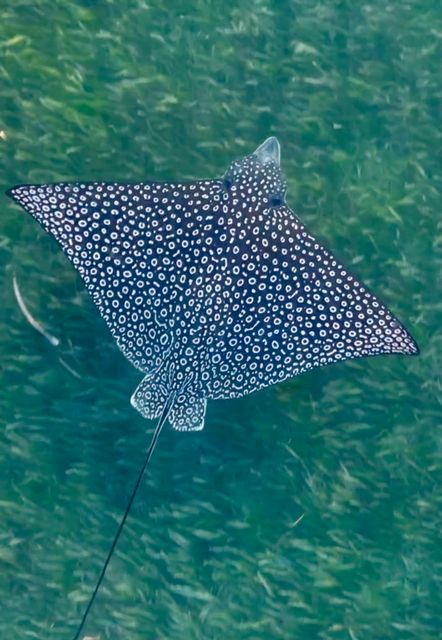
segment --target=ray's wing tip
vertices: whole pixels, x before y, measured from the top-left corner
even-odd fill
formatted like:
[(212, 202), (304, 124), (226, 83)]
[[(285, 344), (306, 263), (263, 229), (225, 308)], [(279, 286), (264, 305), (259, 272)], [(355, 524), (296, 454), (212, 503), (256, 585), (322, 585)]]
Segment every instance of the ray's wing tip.
[(411, 338), (411, 342), (410, 349), (407, 354), (408, 355), (416, 356), (420, 355), (421, 352), (419, 347), (416, 341), (410, 336)]
[(20, 188), (20, 184), (15, 186), (10, 187), (5, 191), (5, 195), (10, 198), (13, 199), (17, 198), (16, 197), (16, 194), (19, 188)]
[(5, 191), (5, 195), (10, 198), (16, 202), (20, 204), (20, 196), (25, 195), (29, 189), (33, 185), (23, 184), (18, 184), (20, 185), (15, 185), (9, 188)]
[(411, 356), (416, 356), (420, 355), (420, 349), (416, 341), (410, 333), (405, 329), (404, 328), (405, 335), (407, 339), (407, 342), (406, 346), (402, 352), (404, 355)]

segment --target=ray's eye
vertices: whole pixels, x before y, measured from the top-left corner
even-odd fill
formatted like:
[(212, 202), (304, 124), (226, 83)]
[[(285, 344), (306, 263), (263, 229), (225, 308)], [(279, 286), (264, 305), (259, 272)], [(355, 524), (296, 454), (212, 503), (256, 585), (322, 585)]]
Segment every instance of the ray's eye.
[(273, 194), (269, 199), (269, 204), (270, 206), (275, 208), (279, 207), (283, 205), (285, 200), (285, 194)]
[(223, 186), (224, 190), (229, 191), (233, 185), (233, 181), (231, 177), (229, 176), (225, 176), (223, 179)]

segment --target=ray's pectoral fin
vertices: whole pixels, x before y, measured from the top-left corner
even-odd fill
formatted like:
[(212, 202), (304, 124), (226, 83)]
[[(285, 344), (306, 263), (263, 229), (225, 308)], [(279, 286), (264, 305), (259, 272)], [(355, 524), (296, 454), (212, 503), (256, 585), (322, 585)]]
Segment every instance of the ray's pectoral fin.
[[(159, 373), (147, 374), (137, 387), (131, 398), (131, 405), (145, 417), (149, 419), (154, 419), (160, 416), (166, 403), (172, 392), (172, 386), (168, 383), (166, 375)], [(173, 428), (180, 431), (198, 431), (203, 429), (204, 425), (207, 399), (189, 390), (185, 390), (177, 396), (169, 414), (168, 419)]]

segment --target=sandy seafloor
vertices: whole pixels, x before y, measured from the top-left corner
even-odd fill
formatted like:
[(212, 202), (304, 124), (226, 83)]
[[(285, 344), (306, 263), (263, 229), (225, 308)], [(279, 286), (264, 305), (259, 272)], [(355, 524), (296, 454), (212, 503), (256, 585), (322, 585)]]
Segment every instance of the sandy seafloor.
[[(210, 402), (205, 431), (190, 435), (165, 430), (86, 630), (107, 640), (433, 640), (442, 637), (441, 426), (442, 12), (438, 0), (296, 1), (265, 0), (164, 2), (141, 0), (2, 0), (0, 28), (0, 182), (2, 191), (11, 184), (65, 180), (174, 180), (220, 176), (232, 159), (247, 153), (269, 135), (278, 135), (289, 186), (288, 201), (306, 224), (398, 315), (416, 337), (422, 352), (420, 358), (384, 357), (331, 366), (239, 400)], [(121, 356), (68, 260), (30, 217), (0, 196), (0, 637), (5, 640), (69, 640), (114, 532), (153, 426), (133, 410), (128, 401), (141, 376)], [(61, 343), (55, 349), (28, 324), (17, 305), (11, 284), (14, 272), (29, 309)]]

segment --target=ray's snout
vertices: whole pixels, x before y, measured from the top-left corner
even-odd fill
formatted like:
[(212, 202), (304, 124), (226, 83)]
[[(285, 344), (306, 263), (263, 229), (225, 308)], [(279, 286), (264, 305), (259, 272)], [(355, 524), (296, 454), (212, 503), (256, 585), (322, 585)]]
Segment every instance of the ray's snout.
[(273, 136), (266, 139), (255, 151), (253, 155), (257, 157), (262, 164), (266, 164), (268, 162), (274, 162), (278, 166), (280, 166), (280, 146), (278, 141), (276, 137)]

